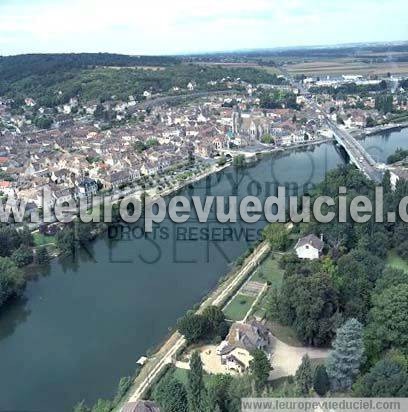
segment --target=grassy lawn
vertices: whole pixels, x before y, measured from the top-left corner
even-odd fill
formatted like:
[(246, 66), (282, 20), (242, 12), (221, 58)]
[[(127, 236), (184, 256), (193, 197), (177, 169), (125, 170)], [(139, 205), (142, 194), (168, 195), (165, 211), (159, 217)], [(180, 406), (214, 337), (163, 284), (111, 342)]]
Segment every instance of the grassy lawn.
[(270, 254), (263, 262), (259, 268), (255, 272), (252, 276), (250, 280), (261, 282), (270, 282), (271, 286), (278, 289), (281, 287), (283, 275), (283, 271), (279, 267), (279, 256)]
[(274, 336), (283, 342), (291, 346), (299, 347), (303, 347), (304, 346), (300, 340), (297, 337), (295, 332), (291, 327), (282, 325), (280, 323), (274, 322), (268, 322), (268, 326)]
[(226, 318), (231, 320), (238, 321), (243, 319), (253, 303), (257, 297), (252, 297), (240, 294), (237, 294), (224, 310)]
[[(173, 375), (173, 377), (185, 386), (187, 385), (188, 381), (188, 370), (172, 366), (160, 379), (161, 381), (167, 374)], [(212, 376), (203, 371), (203, 379), (205, 384), (208, 384)], [(155, 391), (157, 387), (157, 385), (155, 385), (153, 389), (152, 396), (153, 399), (155, 396)]]
[[(275, 288), (279, 289), (281, 288), (284, 271), (279, 268), (279, 262), (280, 256), (272, 253), (263, 261), (261, 265), (252, 276), (250, 280), (261, 282), (269, 282), (271, 286), (268, 288)], [(254, 309), (254, 313), (253, 313), (256, 317), (263, 318), (265, 314), (265, 310), (267, 300), (269, 297), (269, 293), (265, 293), (261, 298)]]
[(408, 273), (408, 262), (403, 259), (397, 255), (397, 253), (393, 250), (389, 252), (387, 259), (387, 264), (392, 267), (403, 270)]
[(33, 235), (35, 246), (40, 246), (45, 245), (51, 243), (55, 243), (55, 236), (46, 236), (38, 232), (34, 232)]
[(179, 368), (174, 368), (173, 371), (173, 377), (175, 378), (181, 383), (185, 385), (187, 384), (188, 380), (188, 370)]
[[(280, 256), (278, 255), (270, 254), (264, 261), (252, 277), (251, 280), (262, 282), (270, 281), (270, 285), (267, 291), (256, 305), (253, 314), (258, 318), (263, 318), (265, 317), (268, 304), (268, 299), (272, 299), (270, 294), (271, 288), (275, 288), (279, 289), (281, 288), (284, 271), (279, 268), (279, 262)], [(268, 325), (273, 335), (280, 340), (292, 346), (300, 347), (304, 346), (298, 339), (294, 330), (290, 327), (282, 325), (278, 322), (270, 321)]]
[[(180, 368), (174, 368), (173, 371), (173, 376), (180, 382), (185, 385), (187, 385), (188, 379), (188, 370)], [(203, 375), (204, 383), (206, 383), (210, 380), (211, 376), (208, 374), (204, 372), (203, 371)]]

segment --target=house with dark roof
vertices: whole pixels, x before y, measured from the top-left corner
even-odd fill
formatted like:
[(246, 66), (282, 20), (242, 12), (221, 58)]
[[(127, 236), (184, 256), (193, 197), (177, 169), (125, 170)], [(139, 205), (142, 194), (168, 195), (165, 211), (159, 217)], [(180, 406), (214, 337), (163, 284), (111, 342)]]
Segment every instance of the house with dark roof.
[(319, 259), (322, 253), (324, 245), (323, 236), (322, 234), (319, 240), (319, 238), (313, 234), (310, 234), (306, 236), (299, 239), (295, 246), (295, 250), (297, 255), (300, 259), (308, 259), (312, 260), (315, 259)]
[(229, 333), (224, 341), (223, 340), (217, 349), (217, 353), (221, 358), (221, 362), (229, 370), (241, 373), (248, 369), (252, 357), (251, 353), (256, 349), (265, 350), (263, 351), (268, 352), (270, 340), (270, 334), (268, 329), (262, 324), (253, 319), (245, 323), (235, 322), (231, 327)]

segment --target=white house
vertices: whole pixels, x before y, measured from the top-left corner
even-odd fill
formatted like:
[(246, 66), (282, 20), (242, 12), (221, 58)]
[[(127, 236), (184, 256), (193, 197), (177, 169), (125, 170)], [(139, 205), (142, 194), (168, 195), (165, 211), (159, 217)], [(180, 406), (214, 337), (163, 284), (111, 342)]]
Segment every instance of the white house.
[(309, 259), (311, 260), (320, 258), (324, 246), (323, 237), (322, 235), (320, 239), (313, 234), (311, 234), (299, 239), (295, 246), (295, 250), (298, 257), (302, 259)]

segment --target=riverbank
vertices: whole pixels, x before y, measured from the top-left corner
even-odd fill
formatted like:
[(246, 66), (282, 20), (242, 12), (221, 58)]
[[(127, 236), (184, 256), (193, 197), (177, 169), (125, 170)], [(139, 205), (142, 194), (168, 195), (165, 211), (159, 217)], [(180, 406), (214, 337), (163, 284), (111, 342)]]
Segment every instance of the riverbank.
[[(115, 410), (119, 412), (125, 402), (134, 402), (140, 399), (148, 392), (151, 387), (160, 377), (165, 370), (167, 365), (173, 362), (175, 355), (181, 351), (185, 346), (186, 342), (184, 337), (180, 333), (176, 331), (164, 342), (157, 352), (150, 357), (145, 365), (143, 366), (129, 391), (129, 395), (125, 399)], [(196, 312), (197, 314), (201, 313), (207, 306), (214, 305), (218, 306), (222, 308), (229, 300), (253, 271), (256, 266), (260, 264), (270, 251), (270, 247), (268, 243), (263, 241), (244, 262), (242, 267), (230, 273), (222, 283), (216, 287), (214, 291), (206, 298), (202, 302)]]
[(252, 157), (261, 154), (280, 153), (284, 152), (321, 144), (333, 141), (333, 138), (329, 137), (325, 138), (312, 140), (286, 146), (277, 146), (273, 145), (261, 144), (250, 146), (244, 149), (229, 150), (226, 152), (232, 153), (236, 153), (236, 155), (243, 155), (247, 157)]
[(367, 137), (388, 132), (397, 131), (399, 131), (403, 129), (408, 127), (408, 121), (403, 123), (389, 124), (385, 125), (377, 126), (371, 128), (367, 128), (362, 130), (352, 131), (351, 134), (356, 138), (362, 138), (360, 139)]
[[(235, 223), (222, 225), (237, 232), (231, 240), (220, 242), (219, 238), (188, 240), (176, 239), (178, 226), (195, 228), (200, 227), (199, 223), (176, 225), (167, 218), (161, 225), (162, 237), (159, 231), (146, 237), (131, 235), (113, 240), (103, 236), (91, 243), (88, 251), (79, 251), (74, 262), (69, 259), (55, 259), (47, 270), (47, 276), (38, 276), (38, 280), (29, 283), (22, 299), (6, 311), (0, 320), (0, 329), (3, 333), (0, 343), (0, 355), (3, 361), (0, 377), (0, 396), (2, 408), (24, 410), (33, 409), (52, 412), (50, 405), (58, 404), (61, 411), (71, 412), (74, 405), (83, 399), (89, 404), (93, 404), (100, 398), (112, 398), (119, 378), (134, 374), (137, 360), (151, 348), (160, 344), (178, 319), (215, 288), (220, 275), (230, 272), (232, 262), (244, 254), (250, 243), (245, 236), (245, 231), (261, 230), (265, 223), (261, 221), (256, 224)], [(224, 169), (214, 178), (211, 193), (217, 195), (230, 194), (235, 182), (239, 182), (239, 196), (250, 195), (253, 180), (259, 182), (263, 189), (259, 194), (260, 200), (269, 195), (267, 187), (273, 180), (296, 182), (300, 185), (322, 181), (327, 171), (344, 163), (332, 143), (314, 145), (313, 150), (302, 149), (288, 150), (287, 154), (277, 153), (274, 157), (264, 156), (250, 168)], [(194, 188), (184, 189), (182, 195), (208, 196), (206, 184), (194, 184)], [(21, 353), (33, 353), (21, 365)], [(47, 386), (47, 396), (41, 390)], [(210, 223), (210, 229), (219, 225)], [(54, 370), (51, 377), (48, 370)], [(20, 385), (23, 378), (26, 384)], [(64, 348), (56, 351), (52, 348)]]

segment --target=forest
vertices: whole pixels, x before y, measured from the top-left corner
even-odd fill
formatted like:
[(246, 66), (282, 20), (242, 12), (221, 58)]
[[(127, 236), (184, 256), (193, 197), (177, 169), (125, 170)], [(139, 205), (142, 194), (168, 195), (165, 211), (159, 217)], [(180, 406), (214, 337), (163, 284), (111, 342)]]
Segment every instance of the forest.
[[(366, 223), (354, 223), (349, 215), (346, 223), (333, 222), (324, 224), (313, 221), (296, 225), (294, 230), (298, 237), (308, 233), (323, 234), (326, 245), (323, 259), (302, 262), (294, 253), (288, 253), (279, 261), (284, 273), (282, 288), (270, 290), (266, 317), (291, 327), (304, 345), (323, 347), (332, 346), (333, 350), (326, 361), (325, 367), (330, 384), (331, 393), (345, 393), (357, 396), (407, 396), (408, 326), (406, 315), (408, 308), (408, 273), (401, 263), (397, 265), (392, 261), (405, 262), (407, 258), (408, 236), (405, 222), (398, 218), (395, 223), (376, 223), (371, 219)], [(357, 195), (364, 195), (373, 200), (375, 185), (352, 166), (343, 166), (329, 173), (326, 178), (311, 195), (315, 196), (326, 195), (334, 198), (337, 206), (339, 201), (337, 187), (347, 186), (347, 202)], [(401, 199), (408, 195), (408, 183), (400, 179), (392, 191), (389, 171), (382, 182), (384, 193), (384, 222), (388, 212), (397, 210)], [(287, 250), (290, 244), (289, 237), (282, 228), (275, 230), (268, 228), (264, 233), (274, 249)], [(343, 362), (346, 349), (350, 358), (347, 366)]]
[(178, 59), (167, 57), (136, 57), (116, 55), (96, 54), (74, 55), (38, 55), (16, 56), (0, 58), (0, 95), (15, 100), (14, 106), (19, 108), (27, 97), (33, 98), (39, 106), (52, 107), (66, 103), (73, 97), (78, 97), (84, 102), (94, 100), (101, 102), (111, 99), (126, 101), (131, 95), (138, 99), (142, 99), (143, 92), (147, 90), (154, 94), (170, 92), (172, 88), (186, 89), (188, 82), (194, 82), (197, 91), (218, 90), (227, 90), (226, 81), (239, 79), (256, 84), (260, 83), (281, 84), (282, 79), (261, 69), (250, 67), (242, 67), (202, 66), (195, 64), (180, 63)]

